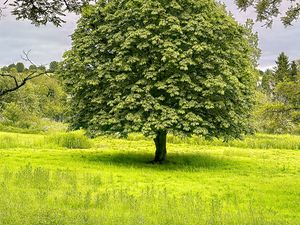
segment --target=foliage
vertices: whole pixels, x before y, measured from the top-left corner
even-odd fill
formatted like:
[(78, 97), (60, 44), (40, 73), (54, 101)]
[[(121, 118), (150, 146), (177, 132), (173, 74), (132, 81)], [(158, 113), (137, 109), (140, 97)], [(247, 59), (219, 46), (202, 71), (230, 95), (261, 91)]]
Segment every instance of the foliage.
[(251, 54), (253, 53), (248, 40), (248, 31), (236, 23), (232, 17), (228, 16), (223, 7), (209, 0), (203, 1), (195, 1), (189, 0), (168, 2), (161, 0), (154, 0), (148, 1), (140, 0), (134, 1), (110, 1), (105, 7), (100, 1), (96, 6), (86, 9), (73, 36), (73, 45), (71, 50), (65, 53), (64, 60), (62, 64), (62, 74), (71, 97), (73, 116), (71, 122), (74, 128), (85, 128), (93, 134), (98, 133), (118, 133), (122, 135), (139, 131), (148, 136), (155, 136), (158, 132), (163, 130), (174, 133), (203, 135), (210, 138), (214, 136), (222, 136), (226, 139), (239, 136), (250, 131), (248, 120), (253, 101), (254, 80)]
[(52, 61), (49, 65), (49, 72), (53, 73), (57, 71), (58, 67), (58, 62), (56, 61)]
[(19, 62), (16, 64), (16, 68), (17, 72), (18, 72), (20, 73), (24, 71), (25, 67), (23, 63)]
[(297, 61), (292, 61), (290, 68), (290, 73), (291, 81), (298, 81), (298, 82), (300, 81), (299, 78), (299, 71), (298, 66), (296, 62)]
[[(36, 26), (42, 25), (46, 25), (47, 23), (51, 23), (57, 26), (61, 26), (65, 21), (63, 18), (67, 15), (64, 13), (80, 13), (82, 7), (86, 5), (91, 2), (94, 2), (94, 0), (57, 0), (53, 1), (35, 0), (36, 1), (28, 0), (7, 0), (3, 5), (9, 5), (12, 9), (11, 13), (16, 16), (17, 20), (28, 19)], [(1, 15), (1, 6), (0, 8), (0, 17)]]
[[(93, 0), (63, 0), (47, 1), (39, 0), (35, 1), (27, 0), (6, 0), (4, 6), (8, 4), (12, 7), (12, 14), (16, 16), (18, 20), (23, 19), (29, 19), (35, 26), (44, 25), (50, 22), (56, 26), (61, 26), (65, 22), (64, 18), (66, 15), (66, 13), (77, 13), (81, 12), (83, 8), (92, 4), (97, 1)], [(274, 1), (264, 0), (235, 0), (235, 2), (240, 9), (246, 11), (250, 7), (254, 7), (256, 11), (257, 15), (257, 20), (265, 22), (267, 26), (272, 26), (273, 18), (281, 15), (280, 10), (281, 6), (289, 4), (289, 7), (284, 7), (287, 8), (284, 16), (280, 18), (285, 26), (290, 25), (299, 18), (300, 10), (300, 3), (298, 3), (294, 0), (278, 0)], [(2, 9), (0, 5), (0, 18), (1, 16)], [(102, 2), (105, 3), (110, 1), (108, 0)]]
[(277, 61), (276, 62), (276, 67), (274, 75), (275, 75), (274, 79), (275, 83), (276, 84), (280, 82), (282, 82), (286, 80), (290, 80), (290, 68), (288, 56), (287, 57), (283, 51), (278, 57)]
[(30, 65), (28, 69), (31, 71), (33, 71), (37, 70), (37, 66), (35, 65)]
[(3, 119), (2, 124), (9, 126), (14, 125), (12, 126), (23, 128), (27, 128), (27, 129), (36, 127), (39, 121), (36, 115), (32, 112), (25, 106), (26, 107), (21, 107), (15, 102), (12, 102), (5, 104), (5, 108), (2, 113)]
[(235, 0), (236, 3), (239, 8), (245, 11), (250, 7), (254, 7), (255, 10), (257, 14), (257, 20), (262, 22), (262, 21), (266, 23), (266, 25), (270, 27), (272, 25), (274, 16), (275, 17), (277, 17), (281, 14), (280, 9), (284, 6), (286, 9), (284, 16), (281, 17), (282, 23), (286, 26), (291, 25), (294, 21), (298, 19), (300, 14), (300, 3), (294, 0), (277, 0), (273, 1), (265, 0)]
[[(62, 121), (64, 116), (66, 96), (61, 84), (54, 74), (42, 77), (27, 81), (25, 86), (6, 95), (1, 98), (0, 118), (0, 123), (6, 126), (12, 126), (21, 128), (25, 128), (33, 130), (41, 130), (48, 129), (50, 123), (45, 121), (45, 119), (58, 121)], [(25, 70), (21, 73), (17, 72), (17, 70), (13, 68), (8, 70), (5, 74), (12, 76), (18, 81), (23, 80), (31, 74), (42, 74), (45, 73), (37, 68), (33, 70)], [(0, 89), (5, 90), (5, 88), (14, 86), (14, 79), (8, 79), (5, 77), (0, 77)]]
[(33, 71), (28, 71), (21, 62), (17, 64), (18, 65), (12, 64), (7, 67), (0, 68), (0, 98), (13, 92), (15, 92), (20, 89), (28, 83), (28, 81), (35, 79), (41, 76), (46, 74), (45, 70), (41, 68), (38, 69)]
[(260, 89), (262, 91), (261, 98), (266, 100), (260, 103), (255, 113), (255, 119), (258, 125), (259, 131), (273, 133), (299, 133), (300, 109), (300, 96), (299, 72), (297, 63), (294, 61), (290, 64), (287, 56), (283, 53), (281, 53), (276, 62), (277, 65), (274, 71), (269, 70), (263, 73)]

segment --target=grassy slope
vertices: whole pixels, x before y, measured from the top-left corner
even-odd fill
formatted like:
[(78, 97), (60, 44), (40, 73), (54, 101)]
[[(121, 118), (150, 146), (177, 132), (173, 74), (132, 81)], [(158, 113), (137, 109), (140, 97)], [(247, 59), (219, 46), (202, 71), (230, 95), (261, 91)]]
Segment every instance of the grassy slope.
[(242, 142), (234, 142), (227, 144), (216, 141), (211, 143), (195, 138), (182, 140), (171, 136), (168, 148), (169, 163), (165, 165), (155, 165), (147, 164), (153, 157), (154, 147), (152, 141), (144, 139), (138, 135), (134, 135), (125, 140), (102, 137), (94, 140), (94, 147), (90, 149), (66, 149), (61, 147), (50, 137), (40, 135), (0, 133), (0, 224), (300, 224), (300, 151), (296, 150), (284, 149), (284, 145), (292, 149), (300, 149), (300, 138), (295, 136), (272, 136), (260, 135), (254, 138), (249, 138)]

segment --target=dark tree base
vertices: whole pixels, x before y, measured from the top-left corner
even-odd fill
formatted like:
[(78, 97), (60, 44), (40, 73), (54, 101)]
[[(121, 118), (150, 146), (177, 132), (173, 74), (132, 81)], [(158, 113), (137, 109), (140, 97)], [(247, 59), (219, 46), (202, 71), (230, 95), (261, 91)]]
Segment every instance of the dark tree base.
[(162, 161), (158, 161), (153, 160), (149, 161), (149, 164), (153, 164), (153, 165), (158, 164), (162, 165), (160, 164), (166, 164), (169, 162), (166, 160)]
[(155, 144), (156, 148), (155, 157), (153, 161), (154, 163), (161, 164), (166, 161), (166, 156), (167, 152), (166, 147), (166, 142), (167, 132), (165, 131), (158, 131), (156, 137), (154, 139)]

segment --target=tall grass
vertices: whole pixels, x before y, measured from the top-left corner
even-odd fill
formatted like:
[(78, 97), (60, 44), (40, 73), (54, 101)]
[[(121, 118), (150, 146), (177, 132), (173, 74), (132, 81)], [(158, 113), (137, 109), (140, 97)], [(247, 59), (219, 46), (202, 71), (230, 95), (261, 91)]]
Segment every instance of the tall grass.
[(46, 137), (46, 141), (60, 147), (63, 147), (71, 149), (85, 149), (90, 148), (92, 147), (92, 143), (91, 140), (90, 140), (80, 132), (74, 132), (70, 133), (56, 133)]
[[(8, 133), (0, 132), (0, 148), (35, 148), (33, 149), (42, 148), (55, 148), (84, 149), (93, 147), (98, 140), (94, 141), (84, 136), (82, 131), (78, 131), (76, 132), (64, 132), (56, 133), (38, 134), (34, 135), (30, 134)], [(219, 146), (243, 148), (260, 149), (285, 149), (300, 150), (300, 136), (294, 135), (279, 135), (258, 134), (251, 136), (247, 136), (242, 140), (233, 140), (228, 142), (224, 142), (218, 138), (211, 141), (196, 136), (190, 137), (183, 137), (172, 135), (168, 135), (168, 139), (167, 143), (174, 144), (202, 145), (205, 146)], [(152, 142), (152, 139), (144, 137), (142, 134), (130, 134), (127, 139), (130, 141), (147, 141)], [(99, 137), (100, 140), (105, 139), (114, 140), (114, 137)]]
[[(196, 136), (188, 137), (177, 136), (169, 134), (167, 138), (167, 143), (178, 144), (200, 145), (215, 146), (237, 147), (240, 148), (263, 149), (287, 149), (300, 150), (300, 136), (296, 135), (280, 135), (258, 134), (244, 137), (244, 140), (233, 140), (226, 142), (219, 139), (207, 140), (201, 137)], [(143, 140), (147, 140), (152, 141), (151, 139), (147, 138), (140, 134), (131, 134), (128, 136), (128, 140), (136, 141)]]
[[(72, 225), (89, 224), (130, 224), (134, 225), (139, 224), (171, 225), (182, 224), (230, 224), (234, 225), (247, 224), (275, 224), (286, 224), (284, 218), (279, 219), (274, 211), (274, 215), (262, 208), (253, 208), (250, 202), (243, 204), (222, 199), (216, 196), (212, 198), (205, 198), (202, 193), (192, 192), (176, 195), (169, 193), (166, 189), (149, 186), (143, 188), (137, 193), (131, 193), (130, 187), (106, 189), (102, 189), (101, 174), (85, 174), (83, 177), (72, 171), (66, 170), (58, 170), (54, 171), (41, 167), (33, 168), (30, 164), (15, 171), (6, 168), (1, 171), (0, 176), (0, 224), (10, 225), (21, 224), (27, 225), (38, 224), (68, 224)], [(113, 181), (106, 181), (107, 184)]]
[(45, 135), (40, 134), (36, 135), (28, 134), (24, 134), (6, 133), (0, 132), (0, 149), (15, 148), (30, 148), (34, 149), (43, 148), (51, 148), (49, 149), (58, 148), (81, 149), (91, 148), (93, 145), (92, 141), (85, 136), (84, 136), (82, 132), (57, 133), (49, 134), (43, 134)]

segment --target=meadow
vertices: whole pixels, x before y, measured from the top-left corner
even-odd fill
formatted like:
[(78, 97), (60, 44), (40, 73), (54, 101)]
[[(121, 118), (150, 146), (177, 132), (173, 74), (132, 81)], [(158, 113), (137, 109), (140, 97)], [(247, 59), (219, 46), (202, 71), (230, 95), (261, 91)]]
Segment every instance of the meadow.
[(207, 141), (198, 137), (184, 138), (169, 135), (168, 142), (168, 163), (161, 165), (154, 165), (148, 162), (154, 157), (154, 142), (138, 134), (132, 134), (126, 139), (111, 137), (101, 137), (91, 140), (83, 136), (81, 132), (44, 134), (28, 134), (0, 132), (0, 224), (10, 225), (21, 224), (27, 225), (58, 224), (135, 224), (239, 224), (300, 224), (300, 137), (289, 135), (274, 135), (258, 134), (241, 140), (224, 143), (219, 140)]

